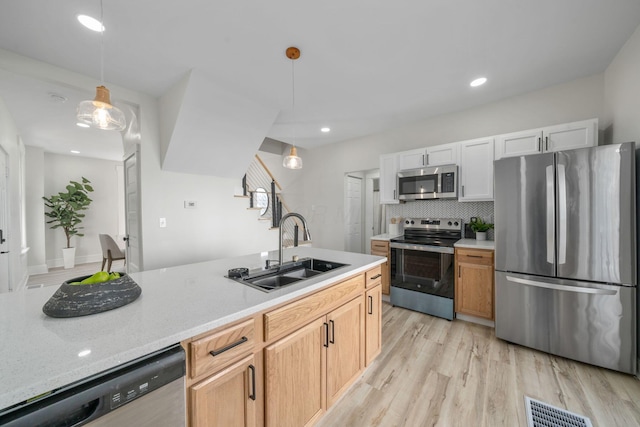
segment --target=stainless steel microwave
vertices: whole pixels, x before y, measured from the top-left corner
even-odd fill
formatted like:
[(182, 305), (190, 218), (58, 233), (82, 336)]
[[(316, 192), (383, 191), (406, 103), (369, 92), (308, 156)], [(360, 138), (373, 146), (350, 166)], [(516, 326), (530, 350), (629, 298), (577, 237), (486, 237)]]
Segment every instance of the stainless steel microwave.
[(457, 165), (443, 165), (445, 166), (427, 167), (402, 171), (397, 174), (397, 182), (398, 196), (399, 200), (415, 200), (438, 199), (457, 199), (457, 181), (458, 169)]

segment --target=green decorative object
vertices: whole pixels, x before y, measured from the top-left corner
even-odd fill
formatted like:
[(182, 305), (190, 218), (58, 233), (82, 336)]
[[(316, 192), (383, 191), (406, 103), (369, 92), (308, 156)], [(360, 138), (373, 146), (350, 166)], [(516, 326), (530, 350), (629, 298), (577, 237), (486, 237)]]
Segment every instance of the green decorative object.
[(85, 215), (82, 211), (87, 210), (92, 200), (87, 194), (94, 191), (90, 183), (91, 182), (82, 176), (82, 183), (71, 181), (66, 187), (66, 192), (61, 192), (48, 198), (44, 196), (45, 206), (50, 210), (44, 214), (51, 219), (47, 221), (51, 229), (62, 228), (65, 233), (67, 244), (66, 248), (71, 248), (70, 242), (71, 236), (84, 236), (80, 231), (83, 227), (80, 226)]
[(473, 231), (477, 233), (478, 232), (485, 232), (489, 230), (494, 228), (494, 224), (484, 222), (484, 221), (481, 217), (476, 217), (474, 221), (473, 218), (469, 225), (472, 230)]

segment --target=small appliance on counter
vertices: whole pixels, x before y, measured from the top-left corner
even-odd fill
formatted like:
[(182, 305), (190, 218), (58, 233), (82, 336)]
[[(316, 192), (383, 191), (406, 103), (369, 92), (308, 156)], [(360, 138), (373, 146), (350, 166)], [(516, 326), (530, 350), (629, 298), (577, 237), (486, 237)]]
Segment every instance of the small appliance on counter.
[(391, 273), (390, 298), (392, 305), (410, 309), (450, 320), (454, 319), (454, 268), (453, 263), (454, 245), (462, 236), (462, 220), (447, 218), (407, 218), (404, 222), (404, 235), (390, 239), (391, 257)]

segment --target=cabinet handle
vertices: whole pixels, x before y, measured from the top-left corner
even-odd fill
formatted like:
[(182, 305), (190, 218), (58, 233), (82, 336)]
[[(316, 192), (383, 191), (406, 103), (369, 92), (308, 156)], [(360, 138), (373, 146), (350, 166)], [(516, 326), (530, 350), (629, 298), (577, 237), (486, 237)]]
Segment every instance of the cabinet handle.
[(249, 365), (249, 367), (248, 367), (251, 371), (251, 394), (250, 392), (249, 396), (250, 399), (255, 401), (256, 399), (256, 381), (255, 368), (253, 365)]
[(216, 356), (224, 352), (242, 344), (243, 343), (248, 341), (248, 338), (244, 335), (241, 339), (236, 342), (230, 344), (218, 350), (214, 350), (210, 351), (211, 356), (215, 357)]
[(373, 314), (373, 298), (372, 296), (368, 296), (369, 300), (369, 309), (368, 314)]
[(466, 257), (475, 258), (483, 258), (483, 256), (481, 255), (472, 255), (468, 254), (467, 256), (466, 254)]
[(323, 345), (328, 348), (329, 344), (329, 325), (325, 322), (323, 323), (325, 330), (325, 342)]
[(460, 279), (461, 275), (461, 268), (459, 265), (458, 272), (458, 276)]
[(425, 156), (423, 153), (422, 158), (423, 167), (425, 164), (426, 166), (425, 160)]
[(464, 197), (464, 187), (466, 186), (462, 185), (461, 187), (462, 191), (462, 197)]
[(371, 276), (371, 280), (375, 280), (381, 277), (382, 275), (380, 274), (378, 274), (376, 275), (372, 277)]
[(548, 151), (549, 150), (548, 145), (548, 136), (546, 136), (545, 139), (545, 151)]
[(541, 152), (542, 150), (541, 142), (541, 138), (539, 136), (538, 141), (538, 151)]
[(331, 328), (331, 339), (329, 342), (332, 344), (336, 343), (335, 342), (335, 324), (333, 320), (330, 320)]
[(393, 194), (393, 198), (396, 199), (396, 191), (394, 188)]
[(428, 165), (429, 163), (429, 154), (427, 154), (426, 157), (426, 161), (425, 165)]

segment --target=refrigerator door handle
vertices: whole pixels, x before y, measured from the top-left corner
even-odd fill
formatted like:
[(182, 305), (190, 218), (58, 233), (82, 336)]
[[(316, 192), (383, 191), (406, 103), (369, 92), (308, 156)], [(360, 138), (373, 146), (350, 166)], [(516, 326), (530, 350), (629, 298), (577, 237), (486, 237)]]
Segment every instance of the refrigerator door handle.
[(506, 276), (506, 280), (513, 282), (526, 285), (554, 290), (567, 291), (571, 292), (592, 294), (603, 295), (617, 295), (617, 290), (605, 289), (593, 288), (574, 286), (570, 286), (558, 284), (554, 284), (542, 282), (510, 276)]
[(565, 165), (561, 164), (557, 164), (558, 180), (558, 214), (559, 220), (558, 229), (558, 264), (566, 264), (567, 238), (567, 190)]
[(555, 248), (554, 244), (555, 226), (554, 215), (555, 211), (554, 200), (554, 170), (552, 165), (546, 166), (546, 245), (547, 243), (546, 252), (547, 256), (545, 260), (549, 263), (555, 263)]

